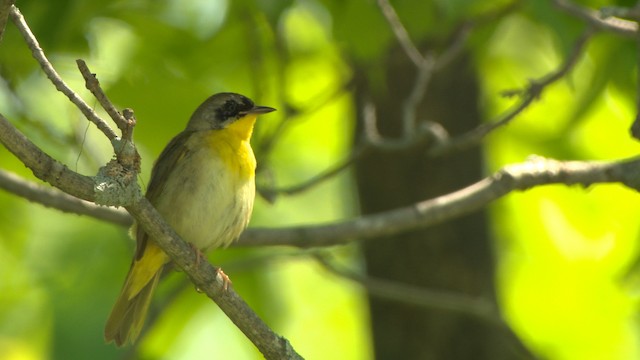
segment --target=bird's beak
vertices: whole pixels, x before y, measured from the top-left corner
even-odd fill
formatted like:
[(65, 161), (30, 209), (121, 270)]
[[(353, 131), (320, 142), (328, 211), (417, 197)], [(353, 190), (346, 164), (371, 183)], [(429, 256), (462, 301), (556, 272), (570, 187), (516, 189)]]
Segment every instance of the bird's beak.
[(245, 114), (263, 114), (275, 111), (277, 110), (274, 108), (269, 107), (265, 106), (255, 106), (251, 109), (246, 111)]

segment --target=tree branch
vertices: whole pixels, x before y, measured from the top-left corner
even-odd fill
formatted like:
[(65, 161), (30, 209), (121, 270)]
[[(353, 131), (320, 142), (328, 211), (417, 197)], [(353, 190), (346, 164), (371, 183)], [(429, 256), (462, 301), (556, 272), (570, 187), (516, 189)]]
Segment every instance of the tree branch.
[(99, 117), (91, 107), (87, 104), (66, 84), (53, 67), (47, 58), (34, 35), (17, 7), (11, 5), (10, 14), (12, 20), (22, 35), (34, 58), (38, 63), (46, 75), (54, 85), (56, 89), (66, 95), (69, 99), (82, 113), (85, 117), (96, 125), (105, 135), (110, 140), (117, 138), (116, 134), (105, 121)]
[[(571, 161), (565, 162), (535, 157), (524, 163), (508, 166), (489, 177), (456, 192), (420, 202), (408, 207), (402, 208), (332, 224), (300, 226), (276, 229), (266, 228), (251, 228), (246, 230), (238, 241), (231, 246), (269, 246), (284, 245), (306, 248), (343, 244), (356, 240), (364, 240), (383, 235), (390, 235), (425, 227), (461, 216), (479, 209), (513, 191), (526, 190), (532, 187), (551, 184), (582, 185), (586, 187), (598, 183), (621, 183), (632, 189), (640, 190), (640, 158), (608, 162)], [(129, 226), (131, 219), (112, 208), (98, 207), (107, 215), (98, 217), (95, 212), (82, 210), (77, 211), (73, 210), (74, 206), (67, 197), (57, 196), (56, 202), (47, 202), (38, 196), (25, 196), (30, 200), (63, 210), (96, 217), (121, 225)], [(21, 193), (30, 191), (25, 181), (19, 181), (12, 185), (21, 188), (15, 191)], [(2, 127), (4, 118), (0, 115), (0, 141), (4, 142), (6, 128)], [(0, 182), (2, 188), (8, 187)]]
[[(117, 161), (113, 160), (100, 169), (97, 176), (92, 178), (74, 172), (42, 151), (14, 127), (4, 116), (0, 113), (0, 141), (28, 167), (32, 170), (35, 176), (73, 196), (100, 204), (123, 206), (136, 218), (138, 225), (151, 235), (176, 264), (187, 273), (197, 287), (206, 292), (255, 345), (267, 359), (300, 359), (287, 340), (274, 333), (249, 307), (232, 288), (227, 288), (218, 271), (208, 262), (198, 261), (198, 253), (168, 226), (146, 198), (142, 197), (136, 182), (137, 170), (135, 148), (129, 139), (117, 140), (114, 132), (87, 106), (85, 102), (64, 83), (45, 56), (18, 9), (12, 5), (11, 10), (12, 19), (23, 35), (34, 56), (58, 90), (62, 91), (72, 102), (78, 106), (88, 119), (99, 119), (98, 126), (104, 125), (107, 130), (105, 134), (114, 144), (114, 149), (118, 150), (117, 144), (121, 145), (121, 151), (128, 152), (126, 158), (116, 151)], [(132, 111), (127, 111), (124, 115), (126, 130), (131, 134), (135, 121)], [(89, 82), (95, 76), (91, 75), (87, 81), (92, 91), (102, 93), (97, 82)], [(100, 103), (106, 108), (117, 111), (104, 95)], [(69, 203), (69, 199), (61, 196), (53, 195), (64, 202)], [(18, 187), (23, 190), (28, 188), (25, 183), (19, 183)], [(35, 191), (41, 195), (39, 199), (43, 198), (42, 191)], [(35, 189), (29, 189), (33, 194)]]
[[(521, 5), (522, 0), (515, 0), (502, 7), (497, 8), (461, 23), (453, 33), (449, 42), (446, 47), (440, 54), (436, 55), (429, 51), (423, 55), (412, 41), (406, 29), (400, 20), (395, 10), (388, 0), (377, 0), (378, 6), (403, 50), (416, 67), (417, 73), (413, 86), (402, 106), (402, 113), (403, 133), (400, 139), (385, 139), (378, 133), (375, 106), (370, 103), (364, 107), (363, 112), (365, 140), (368, 144), (382, 150), (392, 151), (406, 149), (426, 141), (432, 143), (433, 155), (443, 155), (446, 150), (453, 149), (457, 142), (445, 141), (448, 137), (446, 130), (440, 125), (427, 122), (418, 122), (417, 115), (417, 108), (422, 103), (434, 73), (445, 67), (461, 53), (472, 29), (490, 22), (511, 12)], [(483, 137), (478, 130), (489, 132), (493, 130), (490, 125), (475, 130), (473, 142)], [(513, 117), (529, 105), (530, 101), (514, 111)], [(534, 88), (532, 83), (531, 90)]]
[[(378, 132), (375, 108), (374, 104), (368, 104), (363, 108), (364, 116), (365, 139), (360, 146), (349, 157), (306, 181), (296, 185), (280, 188), (273, 186), (265, 186), (258, 189), (260, 194), (271, 202), (275, 201), (276, 196), (280, 194), (291, 195), (304, 191), (321, 182), (331, 178), (357, 161), (361, 155), (374, 147), (380, 149), (389, 151), (402, 150), (427, 141), (437, 147), (448, 139), (448, 135), (445, 129), (438, 123), (425, 121), (418, 122), (417, 115), (417, 108), (423, 100), (433, 74), (446, 66), (461, 53), (472, 29), (489, 23), (515, 10), (522, 4), (523, 0), (515, 0), (501, 7), (494, 9), (461, 23), (451, 36), (451, 40), (443, 51), (436, 56), (428, 53), (423, 56), (410, 38), (408, 33), (391, 4), (386, 0), (378, 0), (378, 6), (401, 46), (417, 68), (417, 74), (412, 89), (402, 107), (403, 135), (398, 139), (386, 139)], [(278, 125), (273, 135), (265, 142), (260, 144), (261, 152), (271, 149), (278, 135), (282, 134), (285, 124), (289, 124), (291, 118), (294, 114), (286, 107), (284, 118)], [(305, 112), (312, 112), (337, 95), (341, 94), (342, 89), (347, 86), (343, 86), (333, 93), (314, 107), (307, 108)]]
[[(168, 226), (146, 198), (139, 196), (135, 199), (129, 199), (126, 208), (137, 220), (139, 224), (150, 234), (180, 268), (184, 270), (198, 288), (202, 290), (217, 303), (220, 307), (247, 337), (254, 343), (267, 359), (300, 359), (287, 340), (281, 337), (268, 328), (231, 287), (221, 292), (225, 282), (209, 262), (197, 261), (197, 253)], [(42, 180), (47, 182), (74, 196), (93, 201), (99, 198), (94, 190), (94, 179), (75, 173), (43, 152), (16, 129), (0, 113), (0, 141)], [(116, 176), (121, 174), (110, 174)]]
[(433, 157), (443, 156), (453, 152), (458, 152), (467, 149), (480, 143), (482, 139), (496, 129), (506, 125), (516, 118), (520, 113), (531, 105), (535, 100), (539, 99), (543, 91), (551, 84), (561, 79), (573, 69), (589, 40), (594, 33), (594, 28), (587, 28), (578, 39), (575, 43), (571, 51), (561, 65), (554, 71), (536, 80), (531, 80), (527, 88), (506, 91), (502, 94), (506, 96), (522, 95), (520, 102), (506, 112), (497, 120), (487, 124), (483, 124), (468, 132), (445, 141), (435, 143), (433, 147), (429, 149), (428, 154)]
[(6, 26), (8, 18), (14, 3), (15, 3), (15, 0), (3, 0), (1, 1), (0, 2), (0, 40), (2, 40)]
[(197, 288), (207, 294), (234, 323), (254, 344), (267, 359), (302, 359), (295, 351), (286, 339), (278, 335), (269, 328), (231, 287), (225, 289), (225, 281), (217, 270), (207, 261), (198, 261), (198, 253), (188, 244), (177, 236), (171, 227), (163, 221), (162, 217), (144, 197), (140, 197), (137, 201), (126, 208), (144, 229), (171, 257), (172, 261), (188, 275)]
[(599, 12), (594, 10), (577, 5), (567, 0), (551, 0), (556, 7), (573, 16), (584, 20), (589, 24), (601, 30), (612, 32), (622, 36), (631, 38), (635, 37), (638, 30), (638, 24), (634, 22), (618, 18), (612, 17), (604, 19), (601, 17)]
[(416, 67), (421, 68), (425, 60), (420, 52), (410, 38), (408, 32), (400, 20), (395, 10), (389, 2), (388, 0), (378, 0), (377, 3), (382, 13), (389, 25), (393, 33), (406, 54)]
[(349, 156), (345, 159), (320, 173), (313, 176), (307, 180), (297, 184), (285, 187), (277, 188), (260, 188), (258, 192), (268, 200), (268, 201), (273, 202), (278, 195), (294, 195), (307, 190), (312, 187), (335, 176), (350, 166), (363, 156), (370, 149), (366, 144), (355, 148)]
[(47, 207), (54, 208), (68, 213), (72, 213), (90, 216), (97, 219), (129, 227), (132, 223), (132, 218), (125, 210), (97, 205), (91, 202), (80, 199), (50, 187), (45, 187), (35, 183), (27, 181), (19, 176), (0, 169), (0, 188), (33, 202), (39, 203)]
[(393, 235), (403, 232), (436, 224), (476, 211), (499, 198), (517, 190), (523, 191), (536, 186), (552, 184), (581, 185), (586, 187), (598, 183), (621, 183), (632, 189), (640, 190), (640, 158), (609, 162), (569, 161), (565, 162), (538, 157), (534, 157), (525, 163), (508, 166), (491, 176), (458, 191), (414, 204), (410, 206), (333, 224), (309, 226), (301, 226), (278, 229), (255, 229), (246, 231), (237, 243), (237, 246), (255, 246), (286, 245), (304, 248), (342, 244), (348, 243), (356, 239), (363, 240)]
[(90, 71), (85, 61), (77, 58), (76, 63), (80, 72), (85, 80), (85, 86), (94, 96), (107, 113), (116, 124), (120, 130), (125, 131), (129, 126), (123, 115), (119, 113), (115, 106), (110, 101), (100, 86), (100, 84), (95, 74)]
[(0, 113), (0, 142), (22, 162), (33, 171), (34, 175), (40, 179), (49, 183), (67, 193), (75, 197), (89, 201), (95, 201), (94, 183), (92, 178), (76, 173), (70, 170), (63, 164), (52, 158), (43, 152), (24, 135), (20, 132)]
[(421, 307), (457, 313), (479, 319), (486, 322), (507, 328), (506, 324), (501, 317), (497, 308), (490, 300), (481, 297), (473, 298), (468, 295), (454, 293), (450, 291), (440, 291), (392, 281), (365, 276), (340, 267), (326, 256), (318, 254), (314, 257), (329, 271), (336, 275), (353, 281), (364, 287), (369, 294), (380, 298)]

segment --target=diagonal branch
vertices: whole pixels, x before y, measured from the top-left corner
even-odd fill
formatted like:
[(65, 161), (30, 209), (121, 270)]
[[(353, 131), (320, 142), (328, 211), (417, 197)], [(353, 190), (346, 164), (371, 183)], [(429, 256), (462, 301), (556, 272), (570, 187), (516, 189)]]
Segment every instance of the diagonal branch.
[[(197, 253), (168, 226), (146, 198), (139, 196), (131, 201), (126, 207), (138, 222), (158, 243), (178, 266), (185, 271), (197, 287), (202, 290), (213, 300), (268, 359), (300, 359), (299, 355), (292, 348), (288, 341), (275, 333), (253, 312), (239, 295), (231, 288), (221, 292), (225, 284), (219, 273), (209, 262), (197, 261)], [(92, 178), (75, 173), (43, 152), (7, 121), (5, 117), (0, 114), (0, 141), (42, 180), (47, 182), (72, 195), (94, 202), (98, 197), (94, 191), (94, 182)]]
[(198, 254), (193, 248), (179, 237), (169, 225), (165, 223), (161, 216), (149, 202), (146, 198), (140, 196), (139, 200), (126, 208), (137, 219), (138, 223), (170, 256), (173, 262), (187, 274), (195, 285), (215, 302), (219, 307), (254, 344), (267, 359), (302, 359), (295, 351), (287, 340), (273, 332), (232, 288), (226, 288), (226, 284), (219, 271), (206, 261), (198, 261)]
[(378, 0), (377, 3), (383, 15), (389, 24), (390, 27), (396, 38), (407, 55), (417, 68), (421, 68), (425, 60), (424, 58), (411, 39), (408, 32), (399, 18), (395, 10), (388, 0)]
[(57, 90), (61, 92), (68, 97), (71, 102), (80, 110), (85, 117), (96, 125), (105, 135), (110, 140), (117, 138), (116, 134), (105, 121), (100, 118), (91, 107), (74, 92), (64, 81), (53, 67), (47, 58), (35, 37), (18, 8), (12, 5), (10, 12), (10, 17), (22, 35), (34, 58), (39, 64), (43, 71), (53, 84)]
[(83, 200), (53, 188), (40, 185), (26, 180), (15, 174), (0, 169), (0, 188), (33, 202), (39, 203), (47, 207), (54, 208), (69, 213), (87, 215), (97, 219), (113, 223), (124, 226), (129, 226), (133, 223), (131, 217), (125, 210), (96, 205), (92, 202)]
[(95, 201), (94, 186), (93, 179), (87, 176), (81, 175), (70, 170), (64, 165), (43, 152), (24, 135), (19, 131), (0, 113), (0, 142), (28, 167), (32, 170), (35, 176), (47, 182), (68, 194), (80, 199), (91, 201)]
[(638, 24), (632, 21), (611, 17), (604, 19), (600, 16), (599, 12), (579, 5), (577, 5), (568, 0), (551, 0), (556, 7), (573, 16), (581, 19), (598, 29), (615, 33), (619, 35), (631, 38), (635, 37), (638, 30)]
[(539, 99), (544, 90), (553, 83), (561, 79), (572, 70), (575, 65), (582, 54), (586, 45), (595, 32), (593, 28), (587, 28), (578, 39), (575, 43), (571, 51), (562, 64), (554, 71), (536, 80), (531, 80), (527, 88), (523, 90), (513, 90), (503, 93), (507, 96), (522, 95), (520, 102), (506, 112), (496, 121), (481, 125), (471, 131), (445, 141), (437, 143), (427, 152), (431, 157), (443, 156), (455, 152), (459, 152), (479, 144), (483, 138), (495, 130), (510, 123), (513, 120), (524, 110), (530, 106), (535, 100)]
[(76, 62), (79, 70), (85, 80), (86, 88), (91, 91), (91, 92), (114, 122), (115, 122), (119, 129), (124, 131), (128, 126), (127, 121), (122, 114), (120, 114), (114, 105), (110, 101), (100, 86), (99, 82), (95, 74), (90, 71), (85, 61), (81, 59), (77, 59)]
[[(433, 148), (443, 148), (442, 140), (446, 138), (446, 131), (440, 126), (424, 125), (425, 122), (418, 122), (417, 115), (418, 106), (423, 102), (433, 76), (438, 71), (446, 67), (464, 50), (464, 46), (472, 30), (489, 22), (504, 16), (518, 8), (524, 0), (514, 0), (502, 6), (462, 22), (452, 34), (446, 47), (437, 55), (428, 50), (423, 56), (412, 40), (393, 7), (388, 0), (378, 0), (378, 6), (403, 50), (416, 67), (417, 73), (411, 90), (402, 105), (402, 113), (403, 135), (398, 139), (385, 139), (377, 132), (375, 105), (367, 103), (363, 109), (365, 140), (369, 145), (387, 151), (393, 151), (406, 149), (421, 143), (428, 142), (433, 143)], [(525, 104), (517, 112), (521, 111), (529, 104)]]
[(271, 229), (263, 228), (245, 232), (237, 244), (241, 246), (254, 246), (287, 245), (305, 248), (346, 244), (357, 239), (364, 240), (388, 236), (440, 223), (478, 210), (492, 202), (514, 191), (522, 191), (537, 186), (550, 184), (581, 185), (586, 187), (598, 183), (621, 183), (632, 189), (640, 190), (640, 158), (609, 162), (569, 161), (564, 162), (545, 158), (535, 157), (524, 163), (505, 167), (493, 175), (455, 192), (386, 212), (360, 217), (356, 219), (332, 224)]
[[(141, 196), (136, 182), (137, 170), (135, 159), (129, 164), (119, 162), (123, 158), (119, 156), (100, 169), (97, 176), (89, 177), (74, 172), (42, 151), (0, 114), (0, 142), (33, 171), (34, 175), (44, 181), (75, 197), (100, 204), (109, 204), (117, 206), (125, 206), (147, 233), (151, 235), (176, 264), (187, 273), (197, 287), (206, 292), (260, 351), (268, 359), (301, 359), (287, 340), (272, 331), (249, 307), (233, 289), (229, 288), (216, 269), (209, 262), (198, 261), (198, 253), (169, 227), (147, 199)], [(116, 139), (116, 135), (86, 104), (79, 96), (64, 83), (45, 56), (21, 14), (16, 7), (12, 5), (11, 18), (22, 33), (34, 56), (56, 87), (81, 109), (88, 119), (97, 118), (109, 131), (105, 133), (110, 140)], [(124, 111), (123, 115), (131, 132), (135, 122), (132, 111)], [(136, 156), (135, 148), (129, 138), (130, 148), (125, 150)], [(103, 106), (115, 109), (105, 96)], [(18, 187), (26, 189), (25, 183), (20, 183)], [(90, 85), (99, 89), (99, 83)]]

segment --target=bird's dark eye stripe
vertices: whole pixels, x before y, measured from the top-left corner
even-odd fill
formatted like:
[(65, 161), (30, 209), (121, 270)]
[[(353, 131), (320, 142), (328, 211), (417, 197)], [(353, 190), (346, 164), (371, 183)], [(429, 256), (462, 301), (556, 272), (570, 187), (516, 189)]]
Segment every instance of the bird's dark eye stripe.
[(239, 117), (241, 112), (248, 110), (254, 107), (252, 101), (247, 98), (242, 98), (240, 103), (234, 99), (227, 100), (221, 107), (216, 110), (218, 119), (226, 119), (234, 117)]

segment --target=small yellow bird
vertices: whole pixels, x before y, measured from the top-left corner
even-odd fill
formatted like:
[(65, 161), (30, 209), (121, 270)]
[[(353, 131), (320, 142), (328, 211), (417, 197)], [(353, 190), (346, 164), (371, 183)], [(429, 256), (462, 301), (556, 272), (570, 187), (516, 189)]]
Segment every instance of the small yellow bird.
[[(227, 246), (238, 237), (248, 224), (252, 211), (255, 193), (255, 175), (256, 161), (249, 142), (257, 116), (274, 111), (271, 107), (257, 106), (247, 97), (233, 93), (220, 93), (212, 96), (196, 109), (184, 130), (171, 140), (154, 165), (146, 196), (164, 218), (183, 239), (202, 251)], [(164, 267), (170, 260), (158, 245), (142, 229), (133, 225), (131, 233), (135, 235), (137, 246), (128, 275), (109, 317), (105, 329), (105, 341), (114, 341), (117, 346), (134, 342), (142, 329), (151, 298)]]

